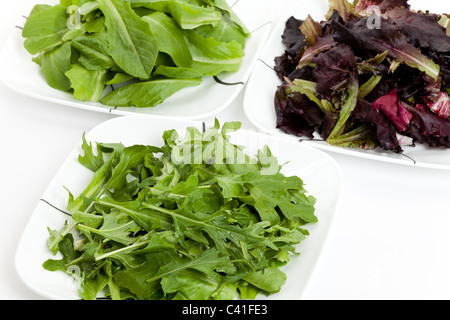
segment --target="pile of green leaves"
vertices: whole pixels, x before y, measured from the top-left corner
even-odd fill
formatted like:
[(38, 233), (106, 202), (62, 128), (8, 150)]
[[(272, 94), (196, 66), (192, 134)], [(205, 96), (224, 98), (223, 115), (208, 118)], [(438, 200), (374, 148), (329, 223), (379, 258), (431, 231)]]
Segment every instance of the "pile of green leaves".
[[(53, 6), (40, 4), (35, 6), (29, 16), (23, 29), (24, 45), (30, 54), (34, 55), (33, 61), (40, 65), (42, 74), (49, 85), (58, 90), (70, 92), (77, 100), (99, 102), (109, 106), (122, 107), (154, 107), (175, 93), (184, 88), (201, 84), (203, 76), (215, 76), (223, 72), (234, 72), (238, 70), (243, 59), (246, 39), (249, 32), (225, 0), (60, 0), (60, 4)], [(114, 85), (119, 89), (109, 92), (109, 85)]]
[(217, 120), (215, 126), (202, 133), (194, 128), (188, 128), (185, 137), (181, 139), (176, 131), (170, 130), (163, 134), (164, 144), (161, 148), (143, 145), (97, 144), (95, 148), (83, 138), (84, 155), (79, 155), (79, 162), (94, 172), (92, 180), (81, 195), (76, 198), (70, 193), (68, 208), (73, 220), (59, 230), (49, 230), (48, 246), (54, 254), (61, 253), (62, 260), (49, 259), (42, 265), (47, 270), (65, 272), (72, 276), (76, 275), (80, 283), (79, 294), (82, 299), (94, 299), (101, 295), (113, 299), (183, 299), (198, 300), (215, 299), (227, 300), (235, 298), (254, 299), (258, 293), (271, 294), (279, 292), (287, 279), (281, 268), (297, 253), (296, 246), (310, 234), (303, 225), (318, 222), (315, 213), (315, 198), (307, 193), (300, 178), (295, 176), (287, 177), (280, 173), (281, 166), (266, 146), (253, 157), (248, 156), (241, 147), (231, 143), (228, 133), (240, 129), (240, 123), (228, 122), (221, 129)]

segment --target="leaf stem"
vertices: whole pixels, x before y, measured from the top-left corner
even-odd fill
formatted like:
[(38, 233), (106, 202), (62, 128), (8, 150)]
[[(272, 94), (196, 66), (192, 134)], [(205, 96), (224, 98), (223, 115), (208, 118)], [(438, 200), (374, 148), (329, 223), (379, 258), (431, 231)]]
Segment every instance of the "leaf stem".
[(99, 261), (115, 254), (124, 252), (135, 249), (147, 244), (147, 242), (138, 242), (129, 246), (113, 251), (107, 253), (99, 256), (95, 258), (95, 261)]

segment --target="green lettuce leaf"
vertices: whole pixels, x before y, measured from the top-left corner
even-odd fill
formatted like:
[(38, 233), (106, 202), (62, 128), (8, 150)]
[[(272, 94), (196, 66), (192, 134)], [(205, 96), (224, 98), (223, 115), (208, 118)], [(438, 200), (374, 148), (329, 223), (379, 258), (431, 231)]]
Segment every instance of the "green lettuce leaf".
[(84, 35), (76, 37), (71, 41), (73, 48), (77, 49), (80, 55), (78, 61), (85, 67), (90, 70), (98, 71), (112, 68), (116, 65), (114, 61), (109, 54), (109, 48), (108, 44), (106, 40), (106, 33), (102, 32), (86, 36)]
[(67, 24), (68, 15), (66, 6), (57, 5), (52, 7), (47, 5), (36, 5), (30, 14), (23, 28), (22, 35), (25, 39), (24, 45), (27, 50), (33, 55), (58, 46), (62, 44), (64, 35), (69, 31)]
[(137, 78), (148, 79), (154, 66), (157, 55), (157, 44), (149, 25), (140, 18), (131, 8), (129, 3), (118, 0), (99, 0), (99, 6), (105, 17), (105, 23), (107, 31), (107, 39), (110, 49), (109, 53), (116, 63), (121, 68), (129, 74)]
[(140, 108), (153, 107), (159, 104), (180, 90), (187, 87), (196, 86), (201, 84), (201, 79), (163, 79), (159, 80), (155, 80), (127, 85), (118, 89), (113, 91), (101, 99), (101, 102), (106, 105), (121, 107), (133, 106)]
[(169, 54), (177, 66), (182, 67), (190, 67), (192, 64), (192, 59), (189, 48), (180, 29), (174, 20), (165, 14), (160, 12), (155, 12), (142, 18), (143, 20), (149, 23), (152, 31), (156, 38), (159, 51)]
[(106, 81), (105, 78), (107, 70), (96, 71), (92, 71), (87, 69), (80, 65), (76, 64), (72, 65), (71, 69), (65, 73), (66, 77), (70, 80), (72, 89), (74, 90), (74, 97), (79, 100), (83, 101), (87, 101), (98, 102), (100, 99), (104, 90)]

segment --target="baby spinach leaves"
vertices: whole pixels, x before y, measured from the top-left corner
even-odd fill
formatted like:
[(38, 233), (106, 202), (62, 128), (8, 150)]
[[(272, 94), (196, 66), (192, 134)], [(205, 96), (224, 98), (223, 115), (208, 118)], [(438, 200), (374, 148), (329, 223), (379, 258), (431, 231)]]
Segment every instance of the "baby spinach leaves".
[(62, 260), (48, 259), (42, 267), (50, 271), (62, 271), (71, 275), (76, 269), (79, 283), (79, 296), (84, 299), (92, 299), (104, 295), (112, 299), (233, 299), (238, 293), (242, 299), (254, 299), (258, 293), (272, 294), (280, 291), (287, 278), (280, 267), (289, 262), (291, 255), (298, 255), (295, 247), (310, 235), (303, 225), (316, 222), (314, 197), (308, 195), (300, 177), (283, 175), (277, 160), (266, 146), (253, 157), (246, 154), (242, 148), (230, 142), (230, 134), (240, 128), (240, 123), (225, 123), (222, 128), (216, 120), (215, 125), (203, 133), (194, 128), (187, 128), (185, 136), (181, 137), (172, 129), (163, 133), (163, 147), (97, 143), (93, 145), (83, 137), (82, 148), (84, 154), (79, 157), (80, 164), (93, 171), (92, 179), (79, 196), (70, 195), (67, 210), (72, 214), (72, 221), (63, 226), (61, 230), (49, 230), (48, 248), (54, 253), (62, 253)]
[[(175, 0), (65, 0), (54, 6), (36, 4), (29, 16), (23, 30), (24, 46), (34, 56), (33, 60), (41, 66), (42, 75), (50, 86), (58, 90), (70, 92), (77, 100), (98, 102), (115, 107), (154, 107), (183, 88), (200, 85), (204, 76), (216, 76), (223, 72), (234, 72), (238, 70), (244, 56), (245, 41), (250, 34), (242, 23), (225, 1)], [(111, 83), (119, 86), (118, 92), (105, 90)]]

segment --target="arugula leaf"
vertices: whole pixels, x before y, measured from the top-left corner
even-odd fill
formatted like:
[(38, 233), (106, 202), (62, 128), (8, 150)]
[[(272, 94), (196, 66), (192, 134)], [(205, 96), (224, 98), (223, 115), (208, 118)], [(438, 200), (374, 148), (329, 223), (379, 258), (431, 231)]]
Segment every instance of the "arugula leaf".
[(135, 222), (129, 218), (129, 216), (119, 211), (114, 210), (109, 213), (104, 215), (103, 223), (99, 229), (94, 228), (84, 225), (79, 225), (78, 227), (80, 231), (86, 232), (86, 231), (100, 235), (106, 238), (123, 244), (128, 245), (132, 244), (135, 240), (131, 236), (130, 238), (130, 233), (139, 232), (139, 227)]
[(149, 232), (157, 226), (163, 230), (174, 230), (173, 226), (171, 222), (168, 218), (161, 214), (155, 214), (155, 212), (149, 208), (143, 208), (141, 201), (119, 202), (112, 199), (106, 198), (97, 201), (98, 204), (112, 208), (115, 208), (121, 212), (125, 213), (139, 225), (143, 229)]
[(161, 290), (161, 286), (159, 282), (155, 281), (147, 282), (146, 280), (157, 273), (160, 268), (166, 264), (171, 262), (176, 256), (174, 252), (170, 251), (157, 251), (157, 252), (146, 254), (146, 262), (134, 269), (130, 270), (121, 270), (116, 273), (114, 278), (118, 285), (123, 288), (130, 291), (131, 293), (135, 295), (136, 299), (152, 299), (159, 290)]
[[(272, 224), (276, 224), (280, 222), (280, 216), (276, 209), (278, 209), (289, 219), (293, 220), (297, 217), (308, 222), (318, 222), (313, 214), (314, 208), (310, 202), (310, 199), (304, 198), (299, 202), (293, 202), (290, 193), (293, 190), (298, 190), (302, 188), (303, 182), (297, 177), (291, 177), (287, 178), (279, 173), (275, 175), (262, 175), (257, 172), (251, 172), (244, 175), (236, 175), (221, 177), (217, 178), (219, 186), (223, 188), (224, 197), (236, 197), (245, 203), (253, 205), (258, 212), (262, 221), (268, 221)], [(296, 200), (301, 200), (299, 196)]]
[[(195, 128), (187, 128), (184, 137), (173, 130), (166, 130), (163, 135), (164, 145), (160, 147), (141, 145), (124, 146), (120, 143), (90, 143), (83, 137), (81, 148), (84, 154), (79, 157), (79, 163), (93, 171), (92, 179), (81, 194), (75, 198), (69, 193), (68, 209), (72, 214), (72, 221), (64, 225), (60, 231), (49, 229), (48, 247), (55, 254), (61, 251), (63, 260), (47, 260), (43, 265), (46, 270), (68, 272), (77, 268), (80, 285), (79, 295), (83, 299), (95, 299), (99, 294), (113, 299), (232, 299), (239, 293), (243, 299), (254, 299), (258, 293), (271, 294), (280, 291), (287, 277), (279, 268), (289, 262), (291, 255), (297, 255), (295, 246), (305, 240), (309, 233), (303, 225), (318, 222), (314, 212), (315, 199), (307, 193), (300, 178), (284, 176), (276, 159), (267, 146), (252, 156), (246, 154), (243, 148), (230, 142), (231, 135), (240, 129), (240, 122), (225, 123), (222, 128), (216, 119), (214, 126), (202, 132)], [(75, 234), (80, 241), (72, 242)]]
[(62, 271), (66, 272), (67, 268), (67, 264), (76, 259), (80, 256), (80, 253), (74, 250), (74, 240), (73, 235), (69, 233), (60, 241), (59, 246), (59, 251), (62, 255), (62, 260), (56, 260), (50, 259), (45, 262), (43, 266), (46, 270), (53, 271)]
[(100, 143), (99, 146), (98, 144), (96, 149), (97, 155), (95, 154), (91, 143), (88, 143), (85, 137), (85, 134), (83, 134), (82, 139), (82, 143), (81, 147), (84, 153), (83, 155), (79, 155), (78, 160), (81, 164), (89, 169), (94, 172), (98, 170), (104, 163), (103, 153)]
[(268, 293), (276, 293), (280, 291), (282, 286), (285, 282), (287, 278), (283, 272), (278, 269), (274, 268), (268, 268), (263, 271), (253, 272), (248, 275), (243, 279), (256, 287)]

